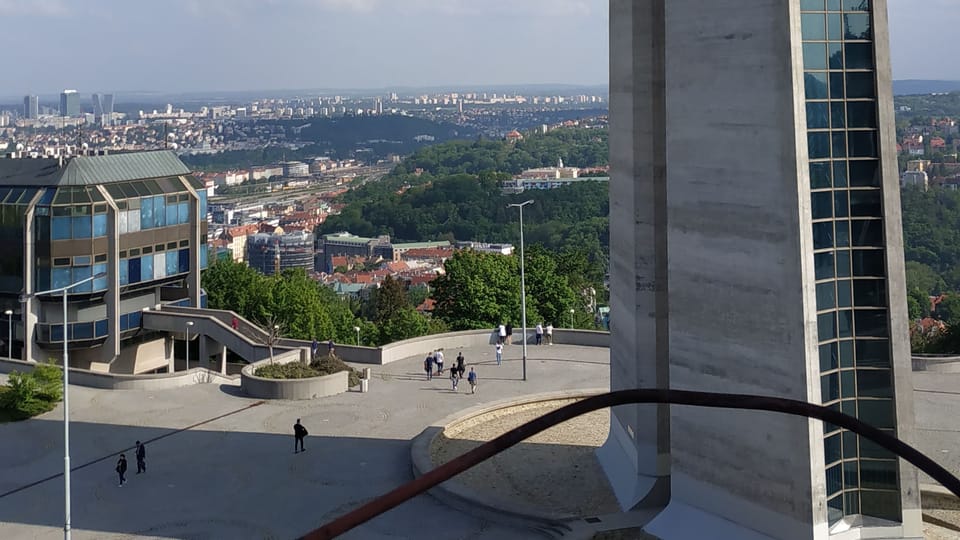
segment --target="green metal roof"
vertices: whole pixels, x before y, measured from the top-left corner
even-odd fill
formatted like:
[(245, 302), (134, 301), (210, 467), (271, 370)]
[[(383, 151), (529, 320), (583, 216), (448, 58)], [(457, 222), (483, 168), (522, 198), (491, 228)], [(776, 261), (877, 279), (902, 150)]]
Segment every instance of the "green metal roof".
[(77, 156), (65, 159), (62, 166), (59, 159), (37, 158), (0, 159), (0, 185), (7, 186), (82, 186), (113, 183), (141, 179), (187, 175), (191, 172), (172, 151), (152, 151), (146, 152), (124, 153), (100, 156)]
[(449, 241), (433, 241), (431, 242), (396, 243), (393, 244), (393, 248), (402, 250), (417, 249), (443, 248), (452, 246)]

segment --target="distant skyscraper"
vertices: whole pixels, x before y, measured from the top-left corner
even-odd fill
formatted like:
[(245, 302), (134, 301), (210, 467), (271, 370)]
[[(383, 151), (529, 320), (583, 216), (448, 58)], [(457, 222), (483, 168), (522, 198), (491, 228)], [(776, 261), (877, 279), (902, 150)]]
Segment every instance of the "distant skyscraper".
[(382, 115), (383, 113), (383, 103), (381, 99), (377, 97), (376, 104), (376, 114), (378, 115)]
[(60, 115), (63, 117), (78, 117), (81, 113), (80, 111), (79, 96), (76, 90), (72, 90), (68, 89), (63, 91), (60, 96)]
[(34, 95), (28, 95), (24, 97), (24, 105), (23, 116), (27, 119), (37, 119), (39, 116), (39, 109), (38, 96)]
[(96, 93), (92, 95), (95, 122), (99, 123), (102, 125), (108, 125), (112, 124), (114, 102), (114, 98), (113, 94), (100, 94)]
[[(858, 418), (909, 443), (914, 439), (914, 416), (886, 0), (668, 0), (610, 0), (610, 206), (611, 388), (663, 388), (767, 395), (818, 403)], [(666, 506), (644, 530), (659, 539), (690, 538), (691, 524), (700, 524), (699, 537), (719, 540), (766, 537), (790, 540), (825, 540), (829, 538), (922, 538), (917, 469), (871, 442), (833, 424), (752, 412), (645, 405), (616, 407), (611, 414), (611, 434), (599, 457), (624, 508), (640, 503)], [(719, 522), (729, 528), (703, 529)]]

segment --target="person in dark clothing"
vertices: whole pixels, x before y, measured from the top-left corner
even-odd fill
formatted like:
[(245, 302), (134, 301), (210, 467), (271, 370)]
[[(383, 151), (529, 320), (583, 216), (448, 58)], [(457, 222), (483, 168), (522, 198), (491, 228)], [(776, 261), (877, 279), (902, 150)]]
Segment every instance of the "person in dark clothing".
[(458, 371), (458, 377), (462, 379), (464, 375), (465, 371), (465, 360), (463, 356), (462, 351), (460, 351), (456, 359), (456, 371)]
[(306, 428), (301, 424), (301, 420), (298, 418), (294, 426), (295, 444), (295, 453), (301, 451), (305, 451), (304, 444), (304, 439), (308, 434)]
[(122, 487), (125, 482), (125, 473), (127, 469), (127, 464), (126, 459), (124, 454), (121, 454), (118, 461), (115, 469), (118, 474), (119, 478), (119, 482), (118, 487)]
[(505, 330), (506, 332), (506, 338), (504, 342), (504, 345), (508, 345), (512, 342), (513, 327), (511, 323), (507, 323)]
[(144, 473), (146, 472), (145, 461), (145, 446), (140, 441), (136, 441), (136, 452), (135, 452), (137, 464), (137, 474)]
[(311, 346), (311, 358), (312, 360), (316, 360), (319, 349), (319, 342), (315, 339), (314, 339)]

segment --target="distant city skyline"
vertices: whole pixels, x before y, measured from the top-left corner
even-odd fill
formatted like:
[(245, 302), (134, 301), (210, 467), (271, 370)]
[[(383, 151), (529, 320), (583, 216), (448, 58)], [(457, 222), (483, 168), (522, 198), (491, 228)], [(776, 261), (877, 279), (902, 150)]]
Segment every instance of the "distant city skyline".
[[(608, 80), (608, 0), (486, 0), (481, 4), (468, 0), (272, 0), (167, 0), (160, 5), (106, 0), (90, 0), (81, 7), (65, 0), (0, 0), (0, 16), (10, 24), (0, 38), (0, 47), (27, 52), (9, 56), (0, 74), (0, 93), (4, 97), (30, 94), (53, 95), (65, 88), (77, 88), (86, 99), (93, 92), (158, 92), (162, 93), (299, 89), (373, 89), (397, 87), (455, 87), (544, 84), (600, 85)], [(889, 0), (894, 79), (960, 80), (960, 58), (928, 53), (950, 49), (951, 21), (960, 20), (960, 4), (952, 0)], [(925, 40), (913, 40), (917, 28), (923, 28)], [(73, 53), (73, 61), (63, 57), (64, 51)], [(91, 24), (77, 24), (88, 17)]]

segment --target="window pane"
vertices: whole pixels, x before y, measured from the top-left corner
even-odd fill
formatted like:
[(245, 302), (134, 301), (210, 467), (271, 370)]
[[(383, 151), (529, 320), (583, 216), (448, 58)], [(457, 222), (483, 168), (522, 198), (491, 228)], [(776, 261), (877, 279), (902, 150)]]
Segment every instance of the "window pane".
[(810, 129), (824, 129), (829, 127), (829, 104), (826, 102), (807, 102), (806, 106), (807, 114), (807, 127)]
[(852, 216), (867, 217), (882, 217), (881, 204), (881, 192), (878, 190), (870, 190), (866, 191), (860, 190), (850, 192), (850, 204)]
[(846, 132), (833, 132), (831, 136), (833, 157), (846, 157), (847, 153), (847, 141)]
[(78, 217), (73, 217), (72, 220), (73, 238), (75, 239), (92, 238), (92, 221), (91, 216), (80, 216)]
[(852, 101), (847, 103), (847, 123), (850, 128), (877, 128), (877, 116), (876, 105), (873, 101), (866, 102)]
[(813, 192), (811, 196), (812, 219), (816, 220), (821, 219), (828, 219), (833, 217), (833, 201), (832, 192)]
[(843, 187), (847, 186), (847, 166), (846, 161), (842, 160), (833, 162), (834, 184), (834, 187)]
[[(860, 449), (860, 454), (862, 458), (887, 459), (896, 459), (896, 456), (892, 453), (868, 439), (858, 436)], [(891, 435), (895, 435), (895, 433), (888, 433)]]
[(838, 41), (842, 38), (842, 22), (841, 15), (837, 14), (827, 14), (827, 31), (829, 40)]
[(842, 310), (838, 312), (838, 337), (843, 338), (848, 338), (853, 336), (853, 322), (852, 311), (848, 310)]
[(815, 254), (815, 272), (817, 280), (824, 279), (829, 279), (834, 277), (834, 254), (830, 252), (822, 253)]
[(819, 341), (827, 341), (836, 338), (836, 320), (835, 313), (832, 312), (823, 314), (817, 316), (818, 324), (818, 333)]
[(853, 187), (880, 187), (879, 161), (874, 160), (852, 160), (849, 164), (850, 185)]
[(817, 40), (822, 41), (826, 39), (825, 15), (821, 14), (801, 14), (802, 39), (807, 40)]
[(836, 308), (835, 283), (833, 282), (827, 282), (825, 283), (816, 284), (817, 310), (820, 311)]
[(887, 304), (886, 299), (885, 280), (871, 280), (856, 280), (853, 282), (854, 292), (854, 302), (857, 307), (885, 307)]
[(857, 310), (855, 313), (855, 321), (857, 337), (888, 337), (887, 320), (887, 312), (884, 310)]
[(815, 159), (830, 158), (830, 136), (829, 132), (816, 132), (808, 134), (808, 151), (810, 159)]
[(801, 11), (824, 11), (824, 0), (801, 0)]
[(830, 162), (815, 162), (810, 164), (810, 169), (811, 189), (819, 189), (832, 187), (831, 178), (831, 167)]
[(822, 99), (828, 99), (827, 73), (805, 73), (804, 79), (805, 81), (805, 96), (807, 100)]
[(857, 375), (857, 386), (858, 394), (863, 397), (892, 397), (892, 383), (889, 370), (858, 370)]
[(879, 220), (854, 220), (852, 223), (852, 239), (854, 247), (855, 246), (883, 247), (883, 232), (882, 228), (883, 222)]
[(822, 403), (828, 403), (836, 400), (840, 398), (839, 389), (839, 373), (833, 373), (821, 376), (821, 399)]
[(877, 157), (878, 151), (877, 135), (875, 131), (851, 131), (849, 134), (849, 153), (850, 157)]
[[(841, 100), (845, 99), (845, 92), (844, 88), (845, 84), (845, 78), (843, 72), (831, 72), (829, 75), (829, 83), (830, 99), (837, 100)], [(842, 100), (837, 103), (843, 104)]]
[(102, 237), (107, 236), (108, 222), (108, 214), (97, 214), (93, 216), (93, 233), (95, 237)]
[(848, 247), (850, 238), (850, 229), (849, 222), (845, 220), (839, 220), (835, 222), (836, 229), (835, 240), (836, 247)]
[(843, 462), (844, 489), (854, 489), (859, 486), (858, 469), (856, 461)]
[(846, 61), (846, 69), (871, 69), (874, 67), (873, 54), (873, 48), (872, 43), (845, 43), (844, 46)]
[(827, 70), (827, 64), (826, 43), (803, 43), (804, 70)]
[(849, 12), (858, 12), (856, 11), (865, 12), (869, 12), (871, 9), (871, 0), (843, 0), (843, 10)]
[(844, 39), (851, 40), (868, 40), (872, 39), (871, 22), (870, 14), (867, 13), (859, 14), (852, 13), (844, 15)]
[(71, 219), (70, 217), (53, 217), (52, 219), (51, 236), (52, 240), (66, 240), (70, 239), (72, 234)]
[(860, 399), (858, 404), (861, 420), (877, 428), (895, 428), (895, 423), (893, 413), (892, 401), (888, 400)]
[(848, 280), (838, 280), (837, 283), (838, 307), (852, 307), (852, 301), (851, 282)]
[(847, 98), (863, 98), (876, 99), (874, 83), (874, 74), (871, 72), (850, 72), (846, 74), (846, 86)]
[(842, 481), (841, 466), (837, 465), (827, 469), (826, 473), (827, 485), (827, 495), (840, 492), (842, 488)]
[(863, 488), (872, 489), (886, 489), (893, 490), (897, 489), (898, 479), (897, 461), (876, 461), (866, 460), (860, 463), (861, 469), (861, 479)]
[(841, 434), (836, 434), (825, 439), (824, 444), (825, 463), (830, 464), (841, 459)]
[(834, 192), (834, 199), (835, 213), (836, 217), (848, 217), (849, 213), (848, 208), (848, 193), (845, 191), (838, 191)]
[(855, 366), (854, 365), (853, 341), (849, 340), (839, 342), (839, 355), (841, 367), (847, 368)]
[(815, 249), (823, 249), (833, 247), (833, 222), (827, 222), (825, 223), (817, 223), (813, 224), (814, 245)]
[(858, 367), (869, 367), (890, 368), (890, 354), (888, 340), (865, 340), (859, 339), (855, 341), (856, 357), (856, 363)]
[(824, 372), (829, 371), (838, 367), (838, 352), (837, 343), (829, 343), (827, 344), (823, 344), (819, 346), (820, 370)]
[(844, 67), (843, 49), (840, 43), (832, 42), (828, 44), (828, 51), (829, 69), (843, 69)]
[(845, 109), (844, 102), (830, 102), (831, 114), (831, 127), (836, 128), (845, 128)]

